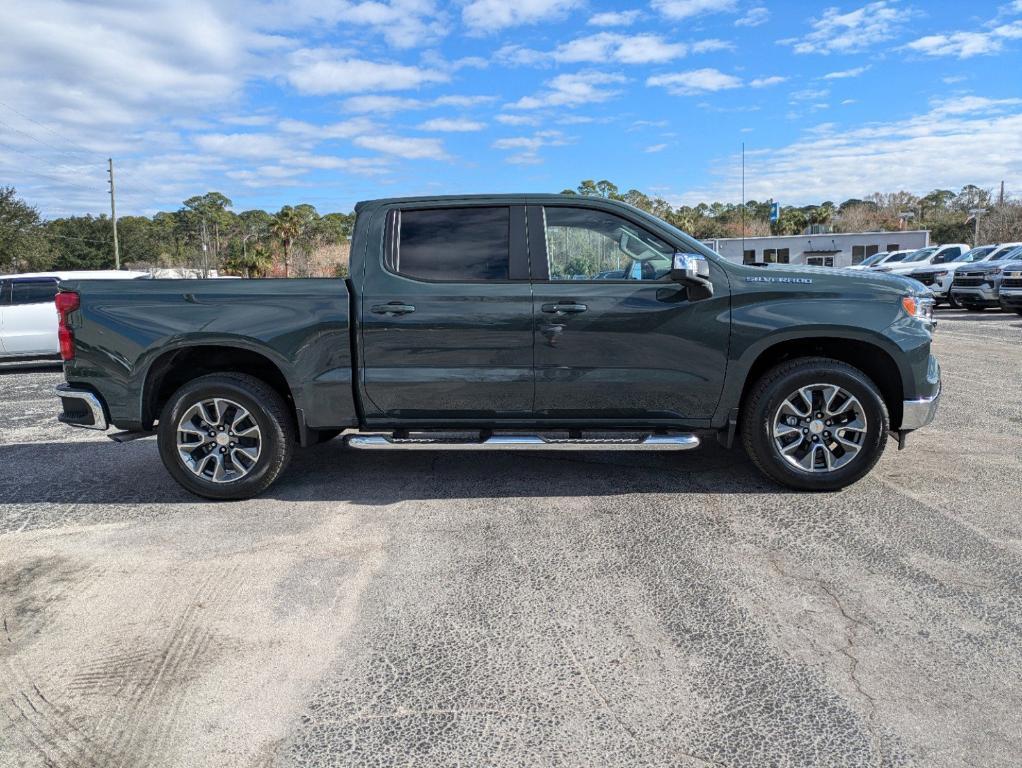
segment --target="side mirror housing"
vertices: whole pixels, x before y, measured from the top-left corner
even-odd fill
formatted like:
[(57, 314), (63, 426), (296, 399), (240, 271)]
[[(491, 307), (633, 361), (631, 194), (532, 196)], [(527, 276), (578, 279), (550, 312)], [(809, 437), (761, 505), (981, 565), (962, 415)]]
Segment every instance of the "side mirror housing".
[(713, 286), (709, 278), (710, 274), (709, 263), (703, 255), (694, 253), (676, 252), (673, 256), (670, 280), (688, 287), (690, 298), (694, 299), (707, 298), (713, 294)]

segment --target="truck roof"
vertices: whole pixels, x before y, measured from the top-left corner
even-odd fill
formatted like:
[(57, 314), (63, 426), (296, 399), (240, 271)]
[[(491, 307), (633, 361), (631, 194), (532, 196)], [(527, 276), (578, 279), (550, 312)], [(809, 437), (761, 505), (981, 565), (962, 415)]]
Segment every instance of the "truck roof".
[(599, 197), (543, 193), (497, 193), (493, 194), (475, 194), (428, 196), (420, 196), (372, 199), (358, 202), (355, 206), (356, 213), (365, 208), (396, 204), (401, 204), (475, 202), (484, 202), (505, 203), (548, 200), (571, 201), (588, 200), (620, 205), (631, 207), (626, 203)]

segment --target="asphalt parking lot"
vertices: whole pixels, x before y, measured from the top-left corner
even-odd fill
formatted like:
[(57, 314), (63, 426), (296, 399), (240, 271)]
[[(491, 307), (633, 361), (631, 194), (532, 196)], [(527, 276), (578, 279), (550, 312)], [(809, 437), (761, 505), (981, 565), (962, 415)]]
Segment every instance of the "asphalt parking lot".
[(708, 444), (690, 454), (384, 454), (347, 451), (337, 442), (299, 452), (287, 475), (262, 498), (240, 503), (203, 503), (178, 488), (164, 471), (152, 439), (118, 445), (99, 434), (59, 426), (51, 393), (60, 371), (32, 369), (0, 372), (0, 697), (0, 766), (701, 766), (834, 765), (1017, 766), (1022, 741), (1022, 317), (942, 311), (935, 346), (944, 368), (944, 400), (937, 420), (898, 453), (892, 443), (874, 473), (854, 487), (833, 495), (794, 494), (763, 481), (743, 455)]

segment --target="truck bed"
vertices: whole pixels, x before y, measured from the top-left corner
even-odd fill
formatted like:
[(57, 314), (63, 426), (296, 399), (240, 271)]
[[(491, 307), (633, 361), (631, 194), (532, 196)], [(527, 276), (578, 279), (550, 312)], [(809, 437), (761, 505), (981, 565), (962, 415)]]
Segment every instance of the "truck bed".
[(201, 365), (201, 354), (211, 361), (260, 357), (285, 380), (293, 396), (293, 402), (307, 426), (328, 428), (357, 423), (352, 392), (352, 365), (348, 287), (342, 279), (209, 279), (205, 280), (65, 281), (60, 287), (80, 293), (81, 307), (73, 326), (77, 356), (65, 364), (65, 376), (70, 384), (90, 388), (91, 382), (101, 380), (111, 422), (122, 429), (148, 428), (157, 416), (149, 406), (155, 386), (176, 368)]

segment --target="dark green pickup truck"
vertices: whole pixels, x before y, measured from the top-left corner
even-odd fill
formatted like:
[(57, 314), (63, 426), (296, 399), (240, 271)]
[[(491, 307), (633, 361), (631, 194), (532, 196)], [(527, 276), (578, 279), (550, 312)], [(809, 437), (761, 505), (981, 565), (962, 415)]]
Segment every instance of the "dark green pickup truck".
[(806, 490), (836, 490), (860, 479), (878, 460), (891, 432), (903, 446), (906, 433), (932, 421), (940, 393), (939, 365), (931, 355), (932, 301), (919, 283), (894, 276), (797, 267), (734, 264), (652, 215), (613, 201), (546, 194), (376, 200), (358, 204), (349, 279), (87, 281), (63, 283), (57, 299), (66, 383), (58, 388), (66, 424), (97, 429), (120, 428), (119, 441), (155, 432), (166, 469), (188, 490), (213, 499), (245, 498), (262, 492), (285, 470), (296, 444), (307, 446), (342, 434), (351, 448), (390, 450), (685, 450), (700, 444), (696, 433), (713, 432), (728, 447), (738, 438), (759, 469), (780, 483)]

